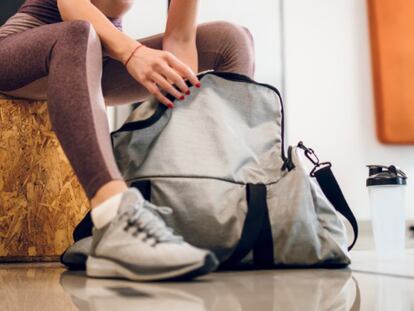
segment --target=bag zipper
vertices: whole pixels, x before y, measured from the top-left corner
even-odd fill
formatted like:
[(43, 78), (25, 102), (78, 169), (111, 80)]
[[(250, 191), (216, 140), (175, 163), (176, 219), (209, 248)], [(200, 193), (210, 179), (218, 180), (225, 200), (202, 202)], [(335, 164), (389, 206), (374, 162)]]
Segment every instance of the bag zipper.
[[(250, 183), (238, 182), (233, 180), (219, 177), (205, 176), (190, 176), (170, 175), (150, 175), (146, 176), (138, 177), (127, 180), (125, 181), (128, 183), (132, 183), (136, 181), (143, 180), (159, 179), (164, 178), (168, 178), (175, 179), (173, 178), (193, 179), (205, 179), (216, 180), (224, 182), (232, 183), (233, 184), (243, 185), (252, 184)], [(269, 182), (263, 185), (270, 185), (276, 183), (281, 179), (279, 178), (278, 180)]]

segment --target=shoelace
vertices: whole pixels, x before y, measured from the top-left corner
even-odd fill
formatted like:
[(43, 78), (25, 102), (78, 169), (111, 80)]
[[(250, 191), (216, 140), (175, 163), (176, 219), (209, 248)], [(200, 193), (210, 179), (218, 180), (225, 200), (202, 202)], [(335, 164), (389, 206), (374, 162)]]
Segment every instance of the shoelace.
[(137, 229), (134, 233), (135, 236), (137, 236), (139, 232), (145, 232), (147, 235), (147, 239), (151, 237), (155, 238), (155, 244), (162, 242), (179, 242), (183, 241), (183, 237), (178, 235), (174, 234), (173, 230), (167, 226), (159, 214), (163, 214), (167, 215), (172, 213), (172, 209), (168, 207), (164, 206), (157, 206), (145, 200), (143, 206), (137, 208), (135, 205), (133, 208), (133, 212), (129, 216), (127, 222), (127, 226), (123, 229), (127, 230), (131, 227), (135, 227)]

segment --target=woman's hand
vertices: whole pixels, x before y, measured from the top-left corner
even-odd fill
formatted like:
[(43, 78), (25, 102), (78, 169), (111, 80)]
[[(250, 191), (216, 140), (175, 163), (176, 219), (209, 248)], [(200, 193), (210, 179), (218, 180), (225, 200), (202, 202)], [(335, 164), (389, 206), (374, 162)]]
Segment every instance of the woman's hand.
[(162, 89), (178, 99), (183, 100), (185, 94), (189, 95), (190, 91), (185, 81), (187, 78), (195, 87), (200, 87), (200, 82), (190, 67), (189, 67), (170, 52), (161, 50), (154, 49), (144, 46), (142, 46), (135, 50), (127, 63), (126, 67), (131, 76), (140, 83), (162, 103), (166, 105), (170, 108), (174, 107), (173, 103), (162, 93)]

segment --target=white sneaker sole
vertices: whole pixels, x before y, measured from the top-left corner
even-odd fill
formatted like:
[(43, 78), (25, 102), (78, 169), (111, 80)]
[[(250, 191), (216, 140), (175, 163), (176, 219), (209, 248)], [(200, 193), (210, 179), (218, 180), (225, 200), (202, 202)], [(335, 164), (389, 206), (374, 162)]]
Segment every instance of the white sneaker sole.
[(130, 270), (114, 262), (107, 259), (100, 258), (89, 256), (86, 263), (86, 274), (91, 277), (102, 278), (120, 278), (138, 281), (154, 281), (178, 278), (193, 278), (210, 272), (216, 269), (218, 265), (217, 259), (213, 256), (207, 255), (204, 261), (195, 264), (187, 267), (158, 274), (142, 275), (136, 272)]

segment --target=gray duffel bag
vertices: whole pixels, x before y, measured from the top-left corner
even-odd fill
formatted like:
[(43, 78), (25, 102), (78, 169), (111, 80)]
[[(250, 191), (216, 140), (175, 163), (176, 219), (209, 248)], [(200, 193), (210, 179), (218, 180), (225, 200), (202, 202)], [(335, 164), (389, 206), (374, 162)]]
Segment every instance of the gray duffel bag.
[[(199, 74), (202, 88), (191, 88), (191, 95), (176, 103), (174, 109), (168, 109), (152, 97), (137, 106), (120, 129), (110, 133), (115, 157), (119, 168), (128, 185), (139, 189), (146, 199), (157, 205), (172, 207), (173, 213), (162, 215), (166, 223), (191, 244), (214, 251), (221, 263), (222, 268), (252, 267), (265, 268), (279, 266), (312, 267), (343, 267), (350, 263), (349, 250), (355, 243), (358, 231), (357, 223), (333, 175), (328, 162), (320, 163), (313, 151), (301, 143), (284, 151), (284, 117), (282, 99), (277, 89), (269, 85), (259, 83), (241, 74), (210, 71)], [(346, 230), (340, 214), (349, 220), (354, 231), (354, 240), (349, 248)], [(309, 175), (303, 164), (306, 157), (313, 162), (314, 168)]]

